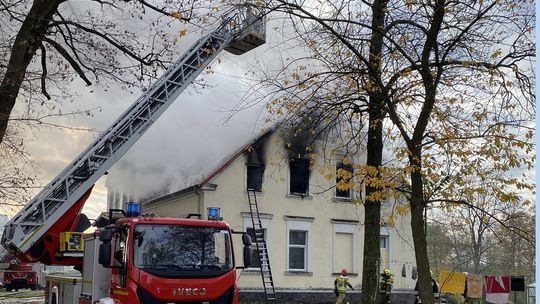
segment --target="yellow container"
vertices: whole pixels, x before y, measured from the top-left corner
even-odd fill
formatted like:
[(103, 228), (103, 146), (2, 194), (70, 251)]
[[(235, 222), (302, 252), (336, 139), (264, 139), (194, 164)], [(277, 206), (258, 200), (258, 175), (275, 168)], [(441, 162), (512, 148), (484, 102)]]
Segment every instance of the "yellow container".
[(63, 252), (83, 252), (84, 250), (84, 244), (83, 233), (81, 232), (62, 232), (60, 235), (60, 251)]

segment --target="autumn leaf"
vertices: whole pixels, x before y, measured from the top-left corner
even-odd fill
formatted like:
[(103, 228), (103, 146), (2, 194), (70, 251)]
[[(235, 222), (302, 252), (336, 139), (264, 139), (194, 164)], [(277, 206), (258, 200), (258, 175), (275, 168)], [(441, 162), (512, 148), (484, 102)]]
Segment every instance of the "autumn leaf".
[(172, 17), (176, 19), (177, 19), (181, 20), (183, 17), (182, 13), (180, 12), (173, 12), (169, 15)]

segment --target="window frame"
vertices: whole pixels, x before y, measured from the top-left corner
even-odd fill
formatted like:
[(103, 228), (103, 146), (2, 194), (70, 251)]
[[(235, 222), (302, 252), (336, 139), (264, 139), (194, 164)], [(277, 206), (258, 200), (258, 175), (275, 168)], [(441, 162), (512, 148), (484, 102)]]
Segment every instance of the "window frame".
[[(309, 235), (307, 230), (290, 229), (292, 230), (288, 230), (288, 235), (289, 235), (287, 247), (288, 255), (289, 256), (288, 261), (288, 270), (291, 271), (303, 271), (303, 272), (307, 271), (307, 267), (308, 261), (307, 263), (308, 255), (308, 248), (309, 240), (308, 242)], [(294, 248), (299, 248), (303, 249), (303, 253), (304, 263), (303, 268), (291, 268), (290, 251), (290, 250)], [(305, 242), (304, 244), (291, 244), (290, 239), (291, 233), (294, 232), (299, 232), (304, 233), (305, 237), (304, 236)]]
[(357, 251), (357, 222), (347, 222), (333, 221), (333, 245), (332, 243), (333, 261), (332, 259), (333, 269), (334, 273), (338, 273), (340, 271), (336, 264), (336, 256), (337, 258), (336, 249), (336, 242), (337, 236), (336, 238), (337, 233), (343, 233), (352, 234), (352, 238), (353, 242), (352, 247), (353, 269), (349, 269), (349, 272), (356, 273), (357, 265), (357, 259), (356, 255)]
[[(286, 216), (285, 219), (287, 220), (286, 239), (285, 249), (286, 251), (286, 272), (297, 273), (310, 273), (310, 247), (312, 246), (310, 237), (312, 224), (314, 218), (302, 218), (292, 217), (290, 218)], [(290, 268), (290, 250), (291, 246), (290, 241), (290, 231), (304, 231), (306, 234), (306, 245), (297, 245), (293, 244), (292, 248), (304, 248), (304, 269)]]

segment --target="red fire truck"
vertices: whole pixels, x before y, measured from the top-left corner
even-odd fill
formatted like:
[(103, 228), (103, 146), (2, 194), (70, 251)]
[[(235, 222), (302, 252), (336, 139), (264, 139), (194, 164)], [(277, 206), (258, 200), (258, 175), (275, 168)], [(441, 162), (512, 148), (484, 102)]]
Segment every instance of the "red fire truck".
[[(228, 225), (214, 218), (207, 220), (142, 217), (128, 210), (128, 217), (119, 219), (109, 216), (109, 225), (88, 236), (81, 233), (89, 227), (89, 221), (81, 212), (94, 184), (121, 158), (182, 92), (216, 57), (223, 50), (239, 55), (265, 43), (264, 19), (246, 6), (225, 19), (219, 28), (199, 40), (107, 129), (15, 216), (6, 224), (1, 243), (6, 249), (25, 261), (40, 261), (47, 265), (72, 265), (81, 270), (83, 276), (81, 293), (75, 288), (72, 293), (79, 303), (123, 303), (127, 304), (144, 303), (237, 303), (236, 268), (231, 238), (231, 231)], [(76, 300), (62, 296), (61, 284), (51, 283), (48, 302), (74, 304)], [(249, 236), (243, 234), (245, 262), (249, 260)], [(68, 280), (77, 286), (77, 279)]]
[(17, 291), (20, 289), (28, 288), (34, 290), (38, 288), (38, 283), (37, 272), (33, 270), (31, 263), (22, 262), (16, 257), (12, 255), (8, 254), (3, 260), (6, 264), (9, 263), (9, 267), (3, 270), (3, 283), (6, 291), (10, 292), (13, 290)]

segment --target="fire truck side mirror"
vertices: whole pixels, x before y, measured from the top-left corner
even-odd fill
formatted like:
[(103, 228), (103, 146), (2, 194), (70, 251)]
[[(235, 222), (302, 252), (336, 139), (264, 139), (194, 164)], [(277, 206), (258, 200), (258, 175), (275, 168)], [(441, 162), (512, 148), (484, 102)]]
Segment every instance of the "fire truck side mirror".
[(103, 267), (107, 268), (111, 268), (111, 245), (110, 240), (107, 242), (105, 242), (99, 245), (99, 250), (98, 263), (102, 265)]
[(243, 249), (243, 256), (244, 268), (248, 267), (252, 264), (251, 257), (251, 251), (249, 246), (247, 245), (245, 245)]
[(245, 233), (243, 234), (242, 235), (242, 241), (244, 245), (244, 246), (248, 246), (252, 245), (251, 237), (246, 233)]
[(246, 233), (243, 233), (242, 236), (242, 241), (244, 246), (243, 250), (243, 254), (244, 268), (245, 268), (250, 266), (252, 262), (251, 257), (251, 250), (250, 246), (252, 245), (252, 241), (250, 236)]
[(99, 240), (103, 242), (109, 242), (113, 239), (112, 238), (114, 231), (111, 229), (105, 229), (101, 231), (99, 236)]

